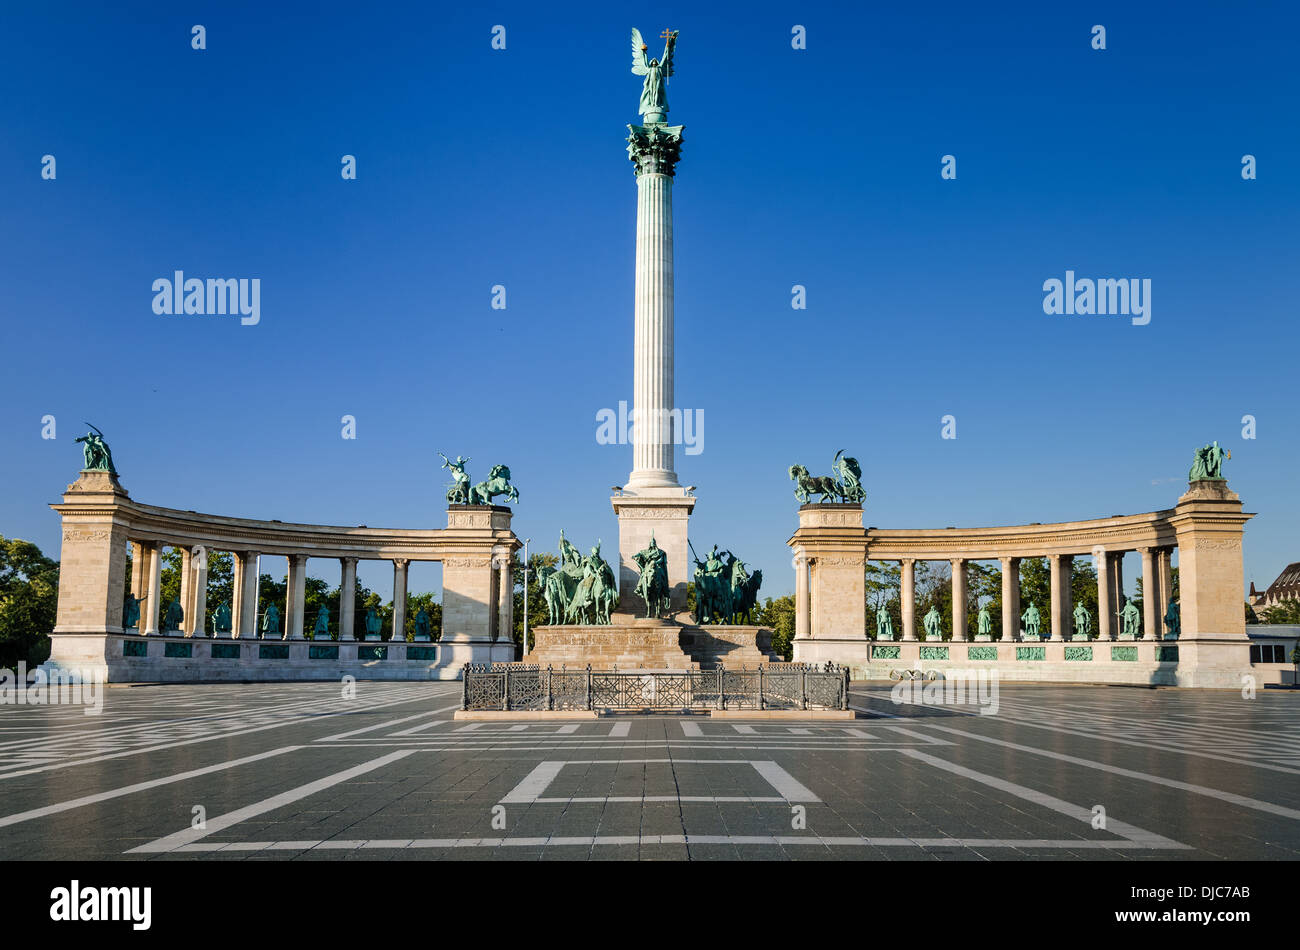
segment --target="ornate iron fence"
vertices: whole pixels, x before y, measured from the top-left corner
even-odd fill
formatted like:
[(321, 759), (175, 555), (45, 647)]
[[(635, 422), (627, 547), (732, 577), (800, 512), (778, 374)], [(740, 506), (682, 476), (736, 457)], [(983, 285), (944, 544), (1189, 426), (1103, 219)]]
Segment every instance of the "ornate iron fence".
[(624, 709), (679, 711), (711, 709), (848, 709), (849, 676), (847, 667), (784, 664), (771, 668), (699, 671), (632, 671), (553, 668), (512, 663), (508, 664), (469, 664), (464, 667), (462, 687), (462, 710), (579, 710)]

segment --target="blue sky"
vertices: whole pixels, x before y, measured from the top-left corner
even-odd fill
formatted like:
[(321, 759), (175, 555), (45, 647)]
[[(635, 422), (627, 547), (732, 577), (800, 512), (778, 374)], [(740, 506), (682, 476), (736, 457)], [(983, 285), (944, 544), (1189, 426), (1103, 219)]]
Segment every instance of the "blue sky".
[[(415, 527), (445, 525), (440, 452), (470, 455), (476, 481), (497, 461), (510, 465), (521, 492), (514, 526), (539, 549), (553, 549), (560, 528), (582, 545), (618, 538), (608, 488), (627, 479), (632, 448), (596, 444), (596, 413), (631, 398), (635, 182), (622, 138), (636, 114), (640, 80), (629, 73), (628, 29), (680, 31), (670, 119), (687, 127), (675, 187), (678, 406), (705, 411), (703, 453), (677, 457), (682, 482), (699, 486), (692, 540), (728, 547), (765, 573), (765, 595), (793, 589), (786, 540), (797, 525), (788, 465), (824, 471), (841, 447), (864, 463), (868, 525), (922, 527), (1059, 521), (1173, 507), (1196, 446), (1217, 438), (1234, 453), (1225, 473), (1256, 518), (1246, 526), (1246, 578), (1264, 584), (1298, 558), (1294, 397), (1297, 246), (1296, 11), (1284, 4), (928, 4), (911, 10), (761, 2), (742, 4), (494, 4), (484, 10), (386, 3), (275, 9), (262, 3), (12, 6), (0, 18), (0, 328), (6, 395), (0, 410), (0, 534), (29, 538), (57, 557), (58, 518), (46, 507), (77, 474), (84, 419), (105, 430), (127, 490), (146, 504), (287, 521)], [(151, 282), (180, 268), (190, 276), (261, 278), (261, 321), (153, 314)], [(1152, 279), (1152, 319), (1044, 315), (1042, 283), (1071, 269), (1080, 276)], [(369, 564), (361, 579), (386, 592), (392, 572)], [(1242, 155), (1257, 156), (1258, 180), (1241, 180)], [(791, 310), (791, 285), (807, 287), (807, 311)], [(342, 155), (357, 156), (358, 180), (340, 178)], [(57, 417), (58, 439), (40, 439), (42, 415)], [(507, 310), (490, 309), (492, 285), (507, 287)], [(207, 27), (207, 50), (190, 49), (194, 23)], [(940, 180), (942, 155), (956, 156), (957, 179)], [(1107, 27), (1107, 50), (1090, 48), (1092, 25)], [(356, 416), (358, 439), (340, 438), (342, 415)], [(790, 48), (794, 24), (807, 27), (807, 50)], [(56, 156), (57, 180), (41, 180), (44, 154)], [(939, 437), (945, 414), (957, 418), (957, 439)], [(506, 26), (506, 50), (491, 49), (493, 25)], [(1241, 438), (1245, 414), (1257, 418), (1257, 439)]]

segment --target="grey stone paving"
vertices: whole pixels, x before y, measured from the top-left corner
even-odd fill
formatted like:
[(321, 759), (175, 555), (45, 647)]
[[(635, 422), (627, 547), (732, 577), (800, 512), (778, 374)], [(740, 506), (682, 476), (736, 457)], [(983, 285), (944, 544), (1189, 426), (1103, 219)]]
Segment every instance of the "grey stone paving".
[(978, 706), (896, 705), (887, 687), (854, 685), (855, 722), (734, 722), (682, 716), (609, 717), (586, 722), (461, 723), (451, 720), (460, 684), (358, 683), (356, 699), (344, 700), (338, 684), (163, 686), (107, 689), (102, 715), (88, 716), (77, 706), (0, 706), (0, 859), (275, 860), (293, 859), (900, 860), (1061, 859), (1140, 861), (1190, 858), (1295, 859), (1300, 851), (1300, 694), (1265, 691), (1248, 700), (1235, 693), (1067, 686), (1001, 686), (996, 714), (982, 715)]

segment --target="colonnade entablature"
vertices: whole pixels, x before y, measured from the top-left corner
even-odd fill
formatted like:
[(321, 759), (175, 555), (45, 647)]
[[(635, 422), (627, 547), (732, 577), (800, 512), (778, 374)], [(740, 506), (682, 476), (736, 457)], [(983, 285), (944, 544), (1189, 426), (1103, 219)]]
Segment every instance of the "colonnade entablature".
[[(865, 570), (868, 561), (897, 562), (900, 566), (900, 641), (920, 640), (915, 608), (915, 566), (918, 561), (947, 561), (952, 567), (952, 603), (967, 605), (967, 565), (973, 561), (1000, 561), (1002, 578), (1002, 617), (977, 638), (1006, 641), (1025, 640), (1020, 601), (1019, 562), (1028, 558), (1045, 558), (1051, 569), (1051, 595), (1050, 612), (1049, 639), (1133, 639), (1136, 613), (1124, 601), (1123, 558), (1128, 551), (1141, 554), (1143, 598), (1139, 639), (1179, 639), (1185, 641), (1207, 641), (1245, 641), (1242, 550), (1243, 525), (1251, 516), (1222, 478), (1193, 480), (1175, 507), (1145, 513), (1067, 522), (972, 528), (885, 529), (864, 526), (860, 504), (810, 503), (799, 508), (799, 528), (787, 543), (794, 551), (796, 599), (795, 659), (855, 661), (866, 638)], [(1076, 557), (1096, 557), (1098, 606), (1095, 631), (1074, 629), (1070, 571)], [(970, 641), (965, 609), (954, 611), (944, 639)], [(1173, 591), (1172, 560), (1176, 550), (1179, 558), (1179, 597), (1168, 620)]]
[[(407, 574), (411, 561), (439, 561), (443, 569), (443, 642), (484, 643), (512, 639), (512, 553), (523, 545), (511, 531), (511, 509), (493, 505), (453, 505), (448, 508), (446, 528), (381, 528), (319, 525), (229, 517), (148, 505), (133, 501), (110, 472), (85, 470), (53, 508), (62, 518), (62, 572), (55, 634), (160, 634), (160, 563), (164, 547), (181, 550), (181, 603), (184, 636), (205, 636), (207, 551), (231, 552), (235, 563), (230, 637), (257, 637), (257, 559), (261, 554), (288, 558), (288, 587), (283, 638), (304, 639), (303, 600), (308, 559), (325, 558), (341, 562), (341, 590), (353, 590), (359, 560), (390, 560), (394, 569), (393, 630), (404, 631)], [(123, 627), (127, 544), (133, 548), (132, 596), (139, 602), (140, 618), (134, 629)], [(339, 620), (340, 640), (357, 639), (352, 598), (342, 597)]]

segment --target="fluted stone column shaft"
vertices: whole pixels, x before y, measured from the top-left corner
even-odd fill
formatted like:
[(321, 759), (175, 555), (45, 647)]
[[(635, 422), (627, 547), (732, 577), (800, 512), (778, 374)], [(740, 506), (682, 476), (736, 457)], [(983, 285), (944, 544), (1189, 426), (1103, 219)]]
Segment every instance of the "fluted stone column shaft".
[(139, 629), (145, 635), (158, 633), (161, 561), (161, 544), (157, 542), (151, 542), (147, 545), (148, 551), (148, 584), (146, 602)]
[(902, 640), (916, 641), (914, 590), (915, 564), (914, 559), (904, 559), (901, 563), (901, 582), (900, 599), (901, 619), (903, 630)]
[(1000, 559), (1002, 576), (1002, 641), (1011, 642), (1019, 639), (1020, 607), (1019, 558), (1004, 557)]
[(811, 621), (809, 579), (809, 572), (807, 559), (803, 553), (798, 552), (795, 559), (795, 580), (796, 602), (795, 635), (797, 639), (807, 639), (811, 634)]
[(513, 640), (513, 578), (510, 558), (506, 556), (497, 559), (497, 591), (498, 595), (497, 610), (498, 616), (496, 641), (509, 642)]
[(305, 582), (307, 555), (291, 555), (289, 559), (289, 565), (287, 583), (286, 610), (288, 616), (284, 639), (304, 639)]
[(1112, 564), (1113, 568), (1112, 581), (1112, 618), (1114, 630), (1117, 637), (1122, 628), (1120, 617), (1125, 602), (1123, 572), (1123, 560), (1124, 552), (1116, 552)]
[(405, 641), (405, 624), (409, 559), (398, 558), (393, 560), (394, 570), (393, 599), (393, 627), (391, 639), (395, 641)]
[(1163, 639), (1166, 631), (1163, 619), (1173, 598), (1172, 557), (1173, 549), (1166, 547), (1158, 549), (1157, 563), (1160, 588), (1160, 598), (1157, 606), (1159, 623), (1157, 635), (1157, 639)]
[(148, 567), (146, 546), (139, 542), (131, 542), (132, 558), (132, 575), (131, 594), (138, 600), (144, 600), (146, 585), (146, 574)]
[(1064, 557), (1060, 555), (1050, 555), (1050, 619), (1051, 627), (1049, 639), (1058, 640), (1064, 637), (1068, 622), (1068, 611), (1066, 604), (1068, 581), (1062, 581)]
[(192, 583), (192, 571), (193, 565), (191, 552), (189, 548), (181, 548), (180, 579), (178, 601), (181, 607), (182, 617), (180, 632), (185, 633), (189, 628), (189, 623), (192, 611), (191, 599), (193, 590)]
[(1159, 617), (1157, 613), (1159, 597), (1159, 582), (1156, 575), (1155, 554), (1152, 548), (1143, 548), (1139, 550), (1142, 558), (1143, 582), (1143, 639), (1159, 639), (1158, 632)]
[(355, 594), (357, 559), (346, 557), (341, 559), (342, 567), (340, 590), (339, 625), (339, 640), (355, 640)]
[(967, 617), (966, 606), (967, 592), (966, 559), (951, 559), (952, 627), (952, 641), (968, 641)]
[(626, 488), (635, 492), (638, 488), (678, 486), (674, 465), (674, 436), (672, 418), (674, 398), (674, 312), (672, 176), (661, 173), (644, 173), (637, 177), (638, 196), (635, 273), (634, 384), (634, 464)]
[(204, 637), (208, 635), (206, 624), (208, 565), (207, 552), (204, 548), (201, 554), (194, 559), (194, 585), (191, 608), (187, 625), (190, 636), (197, 636)]
[(258, 638), (257, 610), (258, 572), (257, 555), (252, 552), (235, 552), (235, 609), (232, 616), (233, 628), (233, 636), (241, 638)]
[(1097, 566), (1098, 640), (1111, 640), (1114, 636), (1111, 609), (1112, 601), (1111, 585), (1113, 557), (1108, 553), (1103, 551), (1100, 555)]

